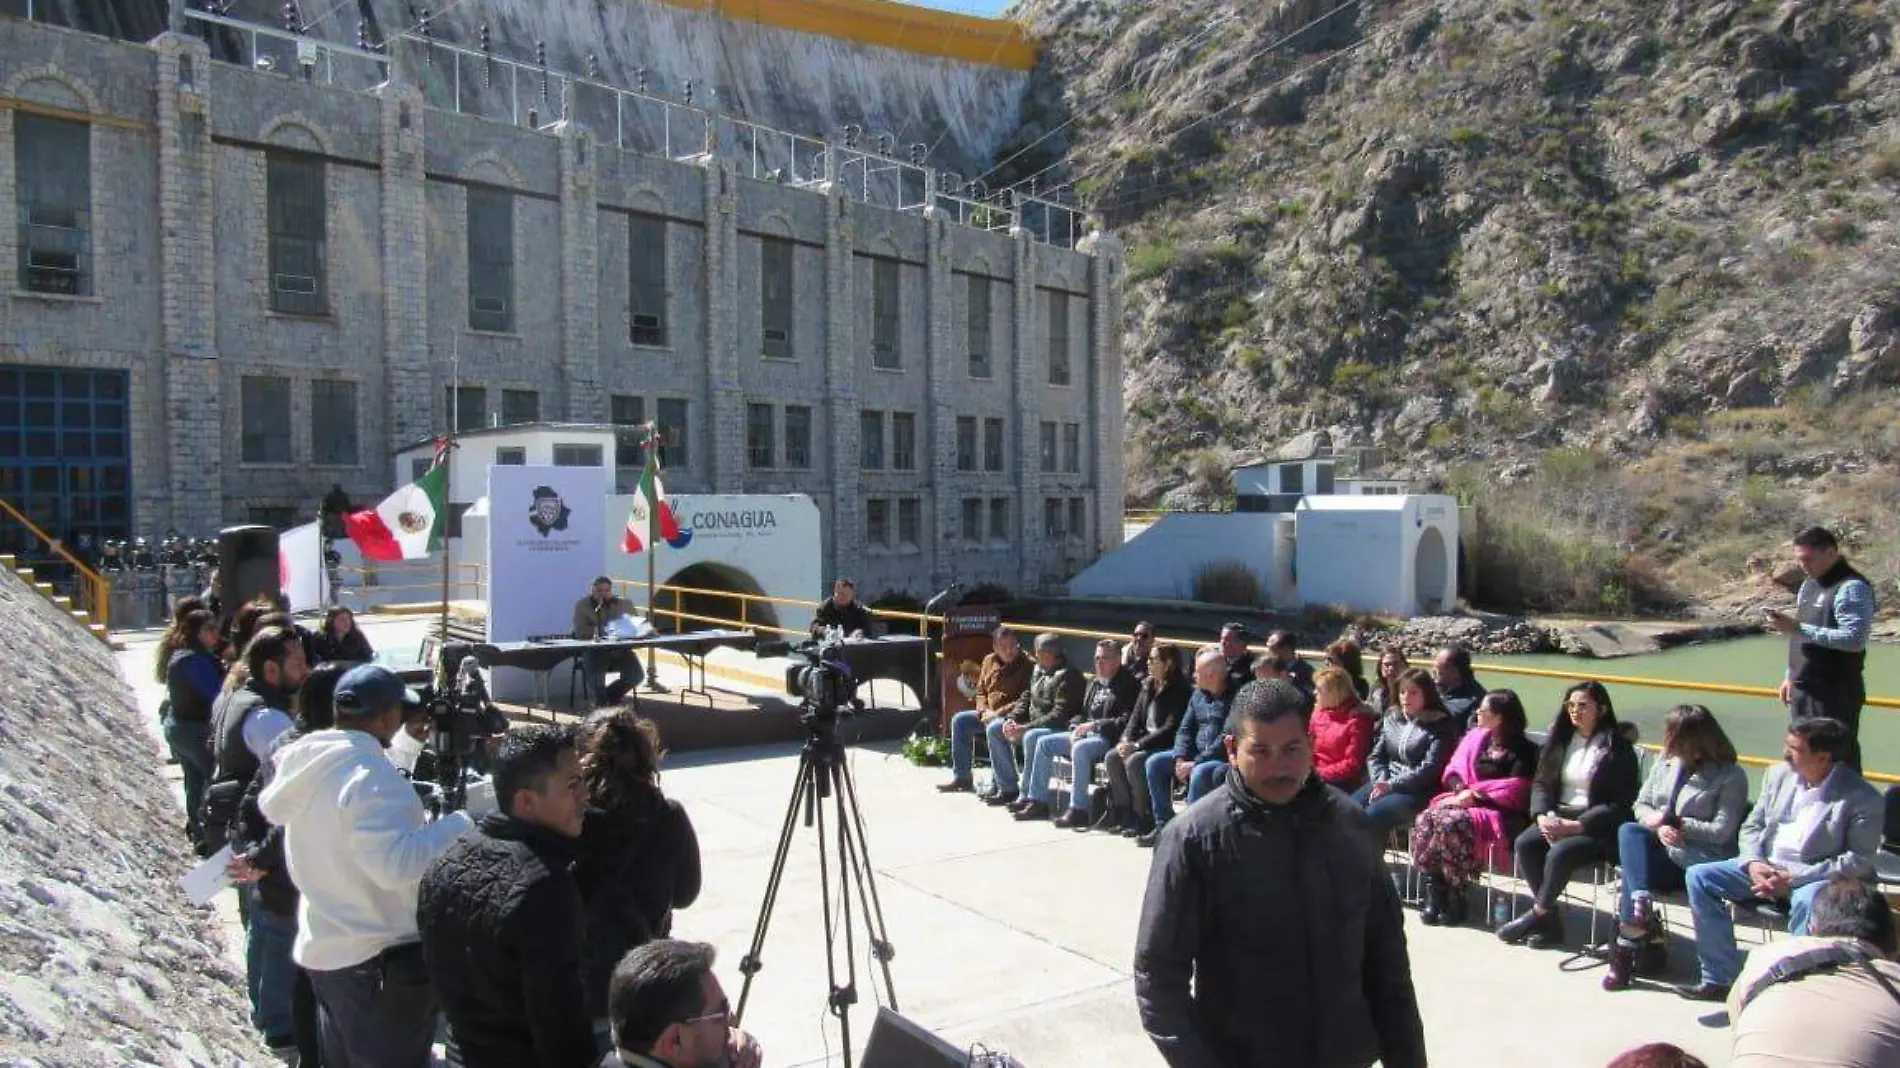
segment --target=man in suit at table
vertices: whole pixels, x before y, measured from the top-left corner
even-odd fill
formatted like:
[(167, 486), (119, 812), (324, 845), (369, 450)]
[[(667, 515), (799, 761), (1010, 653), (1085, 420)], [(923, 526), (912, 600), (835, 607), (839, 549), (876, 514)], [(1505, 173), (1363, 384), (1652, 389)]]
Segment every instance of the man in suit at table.
[[(644, 675), (636, 652), (631, 649), (589, 651), (583, 658), (589, 689), (600, 705), (616, 705), (643, 680)], [(588, 595), (575, 604), (570, 635), (577, 640), (594, 641), (609, 637), (609, 624), (632, 613), (632, 604), (615, 594), (612, 581), (607, 575), (595, 578)], [(610, 686), (605, 685), (605, 677), (608, 671), (618, 672), (618, 679)]]

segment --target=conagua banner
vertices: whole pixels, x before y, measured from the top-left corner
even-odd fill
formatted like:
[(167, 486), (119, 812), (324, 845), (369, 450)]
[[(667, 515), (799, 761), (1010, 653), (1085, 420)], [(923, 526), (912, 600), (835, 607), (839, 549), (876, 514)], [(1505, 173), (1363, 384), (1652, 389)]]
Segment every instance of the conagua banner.
[(606, 470), (600, 467), (494, 466), (489, 469), (489, 535), (488, 539), (489, 641), (506, 642), (568, 632), (575, 602), (587, 594), (592, 580), (602, 572), (606, 550)]

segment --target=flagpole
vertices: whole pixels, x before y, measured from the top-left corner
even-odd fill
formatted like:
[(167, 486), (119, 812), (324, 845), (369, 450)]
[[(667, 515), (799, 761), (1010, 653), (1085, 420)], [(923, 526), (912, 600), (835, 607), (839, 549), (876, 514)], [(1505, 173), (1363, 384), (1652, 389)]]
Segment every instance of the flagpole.
[[(649, 624), (657, 631), (657, 611), (655, 587), (656, 560), (658, 544), (656, 537), (658, 508), (653, 501), (647, 501), (648, 519), (646, 537), (647, 593)], [(647, 445), (656, 498), (659, 475), (659, 439), (656, 421), (647, 424)], [(665, 692), (657, 679), (654, 646), (648, 645), (647, 650), (647, 690), (651, 693)]]
[[(442, 503), (445, 514), (452, 509), (450, 491), (452, 468), (452, 451), (454, 446), (459, 388), (459, 331), (454, 336), (451, 363), (451, 383), (448, 428), (437, 454), (443, 466), (443, 494)], [(447, 645), (449, 633), (448, 627), (450, 594), (450, 559), (448, 529), (448, 514), (440, 517), (443, 529), (441, 580), (441, 600), (438, 624), (440, 648)]]

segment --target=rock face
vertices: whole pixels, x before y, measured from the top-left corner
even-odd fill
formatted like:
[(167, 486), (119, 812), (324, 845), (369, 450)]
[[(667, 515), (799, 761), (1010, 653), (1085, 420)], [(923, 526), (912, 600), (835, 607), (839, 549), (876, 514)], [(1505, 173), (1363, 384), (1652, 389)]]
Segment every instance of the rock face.
[(183, 844), (182, 817), (158, 770), (162, 761), (108, 651), (7, 572), (0, 575), (0, 647), (9, 650), (6, 686), (0, 689), (0, 1061), (8, 1065), (109, 1065), (226, 1066), (267, 1062), (248, 1025), (242, 977), (226, 961), (212, 912), (188, 905), (176, 881), (195, 861)]

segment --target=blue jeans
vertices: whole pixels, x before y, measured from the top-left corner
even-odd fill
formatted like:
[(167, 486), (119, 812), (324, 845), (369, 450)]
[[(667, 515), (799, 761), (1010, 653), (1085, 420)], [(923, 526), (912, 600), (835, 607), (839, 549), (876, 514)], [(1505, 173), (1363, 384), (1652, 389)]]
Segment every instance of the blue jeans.
[(1148, 759), (1144, 770), (1151, 801), (1151, 809), (1156, 828), (1160, 826), (1174, 815), (1171, 796), (1172, 786), (1175, 781), (1174, 768), (1177, 757), (1173, 749), (1155, 752)]
[(1228, 766), (1227, 761), (1217, 759), (1196, 763), (1190, 774), (1186, 799), (1186, 804), (1192, 805), (1224, 782)]
[(172, 756), (178, 761), (182, 774), (187, 826), (194, 834), (197, 830), (204, 791), (214, 771), (214, 765), (210, 742), (210, 725), (205, 722), (183, 722), (168, 715), (162, 722), (163, 734)]
[[(993, 719), (984, 728), (987, 737), (996, 791), (1003, 793), (1016, 793), (1020, 791), (1021, 777), (1017, 768), (1013, 746), (1004, 736), (1004, 727), (1009, 721), (1000, 716)], [(1026, 756), (1033, 757), (1037, 739), (1050, 732), (1045, 728), (1035, 728), (1024, 733), (1020, 741)]]
[(976, 736), (984, 729), (979, 711), (974, 708), (955, 713), (950, 724), (950, 732), (952, 753), (951, 760), (954, 779), (965, 783), (971, 780), (974, 757), (974, 744)]
[(1024, 792), (1029, 799), (1049, 805), (1054, 801), (1054, 792), (1049, 785), (1055, 758), (1070, 755), (1072, 736), (1064, 730), (1053, 730), (1038, 735), (1032, 750), (1026, 736), (1025, 751), (1029, 767), (1029, 779)]
[(1389, 792), (1376, 801), (1369, 800), (1374, 783), (1368, 783), (1352, 794), (1353, 800), (1362, 806), (1373, 824), (1381, 842), (1390, 836), (1392, 831), (1409, 826), (1415, 821), (1418, 811), (1423, 807), (1417, 798), (1397, 791)]
[(297, 969), (292, 959), (292, 946), (297, 933), (297, 922), (294, 915), (279, 915), (263, 905), (254, 887), (246, 887), (243, 892), (249, 898), (246, 951), (247, 988), (252, 1010), (252, 1022), (262, 1036), (273, 1043), (289, 1042), (295, 1035), (293, 1000)]
[(1619, 919), (1625, 924), (1635, 924), (1634, 900), (1638, 896), (1649, 898), (1655, 893), (1682, 888), (1684, 871), (1677, 866), (1652, 830), (1635, 821), (1620, 825), (1618, 832), (1619, 863), (1623, 871), (1622, 888), (1619, 903)]
[[(1732, 859), (1693, 865), (1688, 870), (1686, 880), (1695, 925), (1696, 947), (1702, 981), (1722, 985), (1732, 984), (1741, 969), (1743, 957), (1736, 947), (1729, 903), (1755, 900), (1743, 861)], [(1814, 898), (1825, 885), (1825, 880), (1817, 880), (1794, 890), (1789, 901), (1789, 932), (1797, 935), (1806, 933)]]
[(1070, 757), (1073, 765), (1073, 775), (1071, 797), (1071, 808), (1086, 812), (1090, 807), (1095, 770), (1110, 748), (1109, 743), (1097, 733), (1087, 736), (1071, 745)]

